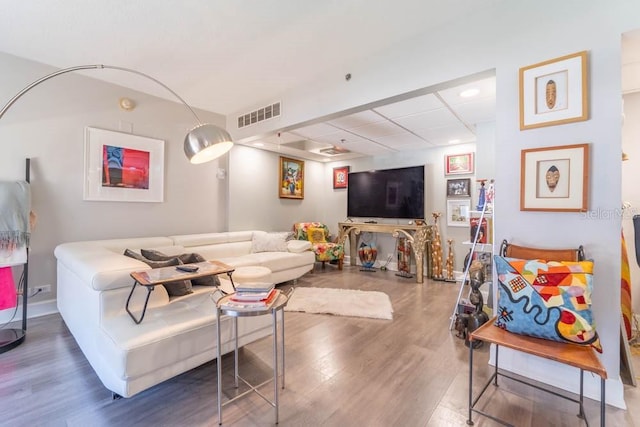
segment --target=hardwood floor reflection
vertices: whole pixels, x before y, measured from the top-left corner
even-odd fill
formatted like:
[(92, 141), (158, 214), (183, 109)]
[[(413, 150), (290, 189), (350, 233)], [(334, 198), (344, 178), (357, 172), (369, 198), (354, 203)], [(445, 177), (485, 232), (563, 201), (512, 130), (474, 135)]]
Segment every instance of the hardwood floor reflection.
[[(287, 312), (286, 317), (286, 389), (280, 393), (280, 426), (465, 426), (467, 416), (468, 350), (449, 328), (449, 320), (458, 292), (457, 284), (427, 281), (421, 285), (388, 272), (363, 273), (356, 267), (346, 266), (342, 272), (328, 266), (299, 280), (295, 286), (333, 287), (383, 291), (391, 297), (395, 317), (392, 321)], [(58, 314), (30, 320), (26, 343), (0, 356), (0, 425), (21, 426), (211, 426), (217, 424), (215, 361), (205, 364), (129, 399), (111, 400), (110, 392), (103, 388)], [(576, 417), (577, 409), (573, 404), (505, 379), (499, 388), (489, 391), (491, 412), (519, 426), (580, 426), (584, 423)], [(273, 424), (273, 407), (256, 395), (250, 395), (224, 408), (224, 426), (263, 426)], [(246, 347), (240, 354), (241, 374), (253, 383), (271, 376), (272, 338), (265, 338)], [(607, 426), (640, 426), (640, 392), (629, 386), (626, 390), (627, 411), (607, 406)], [(477, 384), (489, 374), (488, 347), (474, 351)], [(225, 358), (223, 387), (228, 397), (233, 392), (232, 363)], [(586, 399), (586, 411), (591, 425), (598, 425), (599, 403)], [(475, 416), (475, 426), (494, 426), (493, 421)], [(270, 386), (263, 390), (270, 397)]]

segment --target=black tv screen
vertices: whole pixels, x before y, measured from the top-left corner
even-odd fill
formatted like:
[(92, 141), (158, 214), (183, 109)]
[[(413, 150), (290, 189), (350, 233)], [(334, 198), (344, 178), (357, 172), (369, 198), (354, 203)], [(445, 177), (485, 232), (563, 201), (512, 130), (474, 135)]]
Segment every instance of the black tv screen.
[(347, 217), (384, 218), (413, 219), (424, 219), (424, 166), (348, 173), (348, 206)]

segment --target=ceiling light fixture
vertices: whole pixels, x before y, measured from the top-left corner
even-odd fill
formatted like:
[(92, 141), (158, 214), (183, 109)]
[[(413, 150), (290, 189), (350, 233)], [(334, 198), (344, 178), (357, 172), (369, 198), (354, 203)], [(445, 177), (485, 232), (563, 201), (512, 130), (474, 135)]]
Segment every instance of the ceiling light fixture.
[(476, 88), (471, 88), (460, 92), (459, 96), (463, 98), (468, 98), (473, 97), (478, 95), (480, 91)]
[(26, 93), (41, 83), (59, 75), (75, 71), (93, 69), (113, 69), (133, 73), (151, 80), (163, 87), (176, 97), (191, 113), (195, 118), (198, 124), (186, 136), (184, 142), (184, 150), (187, 157), (193, 165), (206, 162), (222, 156), (232, 148), (233, 144), (231, 137), (227, 131), (221, 128), (211, 124), (203, 124), (192, 108), (175, 92), (158, 80), (144, 73), (128, 68), (98, 64), (78, 66), (62, 69), (47, 75), (33, 82), (24, 88), (8, 101), (0, 111), (0, 119), (13, 104)]
[(449, 140), (448, 143), (451, 144), (456, 144), (461, 142), (461, 140), (459, 139), (451, 139), (453, 140)]

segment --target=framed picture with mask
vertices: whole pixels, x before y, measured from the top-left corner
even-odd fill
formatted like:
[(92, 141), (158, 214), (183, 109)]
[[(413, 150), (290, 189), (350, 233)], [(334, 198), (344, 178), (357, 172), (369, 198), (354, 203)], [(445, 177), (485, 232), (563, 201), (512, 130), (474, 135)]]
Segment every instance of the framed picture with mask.
[(521, 183), (520, 206), (521, 211), (587, 212), (589, 149), (589, 143), (572, 145), (527, 149), (521, 151)]
[(519, 72), (520, 122), (520, 130), (570, 123), (588, 120), (587, 61), (587, 50), (521, 68)]

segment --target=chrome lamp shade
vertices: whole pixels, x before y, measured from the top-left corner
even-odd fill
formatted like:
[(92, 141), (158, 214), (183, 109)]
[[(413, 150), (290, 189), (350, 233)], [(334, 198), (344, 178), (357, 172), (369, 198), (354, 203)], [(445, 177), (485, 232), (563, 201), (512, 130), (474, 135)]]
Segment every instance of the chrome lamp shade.
[(185, 154), (192, 164), (198, 164), (206, 162), (222, 156), (232, 148), (233, 144), (230, 134), (225, 130), (211, 124), (202, 124), (192, 129), (185, 137), (184, 146)]

